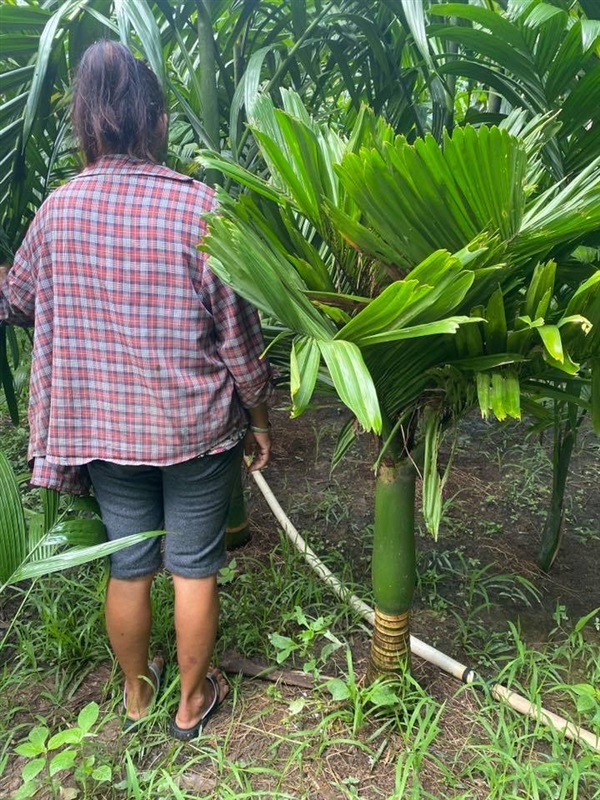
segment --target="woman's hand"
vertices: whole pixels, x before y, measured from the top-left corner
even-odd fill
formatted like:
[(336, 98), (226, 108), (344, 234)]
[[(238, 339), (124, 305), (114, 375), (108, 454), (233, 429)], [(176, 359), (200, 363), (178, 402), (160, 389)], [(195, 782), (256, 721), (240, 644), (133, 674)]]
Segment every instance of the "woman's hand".
[(244, 440), (244, 450), (249, 471), (251, 472), (263, 469), (267, 464), (270, 458), (271, 446), (271, 432), (253, 432), (249, 429)]
[(6, 278), (7, 278), (9, 269), (8, 265), (0, 263), (0, 284), (2, 284)]

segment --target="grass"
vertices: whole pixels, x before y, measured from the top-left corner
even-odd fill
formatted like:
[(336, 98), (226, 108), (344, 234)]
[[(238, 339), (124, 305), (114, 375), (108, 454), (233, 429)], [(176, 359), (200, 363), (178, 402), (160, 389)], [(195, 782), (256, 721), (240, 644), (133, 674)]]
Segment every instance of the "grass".
[[(37, 582), (16, 622), (0, 680), (0, 741), (4, 742), (4, 781), (13, 787), (36, 757), (15, 754), (36, 725), (67, 739), (49, 755), (76, 750), (74, 765), (56, 773), (63, 788), (60, 798), (272, 798), (277, 800), (322, 797), (396, 800), (402, 798), (579, 798), (591, 800), (599, 790), (596, 755), (567, 741), (561, 735), (496, 703), (488, 696), (418, 671), (419, 683), (364, 685), (360, 678), (366, 638), (361, 621), (330, 597), (283, 540), (266, 560), (240, 552), (223, 574), (220, 654), (234, 645), (247, 655), (276, 664), (282, 648), (274, 634), (290, 641), (282, 666), (335, 675), (334, 681), (317, 678), (313, 692), (233, 677), (231, 699), (198, 742), (181, 746), (166, 737), (166, 721), (177, 705), (177, 689), (171, 621), (171, 585), (166, 575), (160, 575), (155, 590), (155, 643), (163, 648), (169, 663), (163, 693), (143, 731), (129, 738), (120, 734), (120, 680), (108, 654), (101, 616), (104, 570), (98, 563), (75, 575), (56, 575)], [(511, 653), (498, 678), (536, 703), (542, 698), (591, 728), (594, 709), (578, 713), (567, 688), (584, 677), (591, 687), (600, 683), (600, 665), (586, 633), (600, 622), (593, 614), (584, 625), (569, 627), (561, 616), (547, 650), (532, 649), (523, 641), (516, 626), (510, 626)], [(10, 797), (54, 797), (47, 768), (38, 795), (27, 795), (15, 787)], [(99, 715), (83, 735), (79, 716), (96, 701)]]

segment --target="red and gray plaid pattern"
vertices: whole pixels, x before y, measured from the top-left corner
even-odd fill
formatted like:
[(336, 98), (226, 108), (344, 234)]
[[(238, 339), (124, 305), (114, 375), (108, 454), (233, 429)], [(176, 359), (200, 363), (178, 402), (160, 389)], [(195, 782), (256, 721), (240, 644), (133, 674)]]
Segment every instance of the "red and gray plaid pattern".
[(260, 404), (269, 392), (270, 370), (261, 356), (263, 344), (257, 312), (207, 269), (206, 257), (196, 246), (206, 231), (201, 215), (214, 207), (213, 191), (204, 185), (164, 167), (119, 156), (102, 158), (50, 196), (36, 215), (0, 293), (0, 319), (18, 323), (36, 322), (29, 412), (31, 431), (29, 457), (39, 459), (33, 480), (36, 484), (76, 491), (68, 470), (52, 470), (52, 466), (82, 465), (96, 458), (126, 464), (169, 465), (201, 454), (225, 449), (242, 434), (247, 424), (244, 409)]

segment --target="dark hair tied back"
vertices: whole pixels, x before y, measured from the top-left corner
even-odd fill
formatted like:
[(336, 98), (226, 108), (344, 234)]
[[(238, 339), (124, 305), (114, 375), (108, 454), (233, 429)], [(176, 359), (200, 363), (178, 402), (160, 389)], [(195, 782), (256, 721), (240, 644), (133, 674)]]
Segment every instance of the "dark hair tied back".
[(123, 154), (146, 160), (157, 160), (162, 149), (164, 136), (163, 116), (166, 110), (162, 90), (156, 75), (142, 62), (134, 57), (126, 47), (118, 42), (104, 40), (95, 43), (86, 50), (80, 62), (76, 75), (72, 108), (73, 124), (88, 164), (107, 154)]

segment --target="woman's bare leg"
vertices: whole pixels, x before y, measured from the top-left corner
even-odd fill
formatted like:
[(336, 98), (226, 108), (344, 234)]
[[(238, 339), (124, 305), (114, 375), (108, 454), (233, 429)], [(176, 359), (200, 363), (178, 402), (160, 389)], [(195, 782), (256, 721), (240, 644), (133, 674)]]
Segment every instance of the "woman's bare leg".
[[(219, 613), (219, 605), (216, 575), (203, 578), (186, 578), (173, 575), (175, 595), (175, 626), (177, 641), (177, 653), (181, 684), (181, 699), (174, 723), (184, 729), (188, 729), (196, 725), (213, 699), (214, 690), (206, 677), (209, 670), (216, 639)], [(229, 691), (228, 684), (220, 673), (213, 671), (219, 687), (219, 700), (223, 700)]]
[[(124, 579), (110, 578), (107, 587), (105, 609), (106, 625), (112, 648), (124, 674), (128, 705), (127, 714), (132, 719), (139, 719), (146, 714), (153, 697), (155, 680), (148, 667), (149, 655), (149, 644), (152, 621), (150, 594), (153, 575), (132, 579)], [(157, 656), (154, 660), (160, 672), (163, 665), (163, 659)]]

